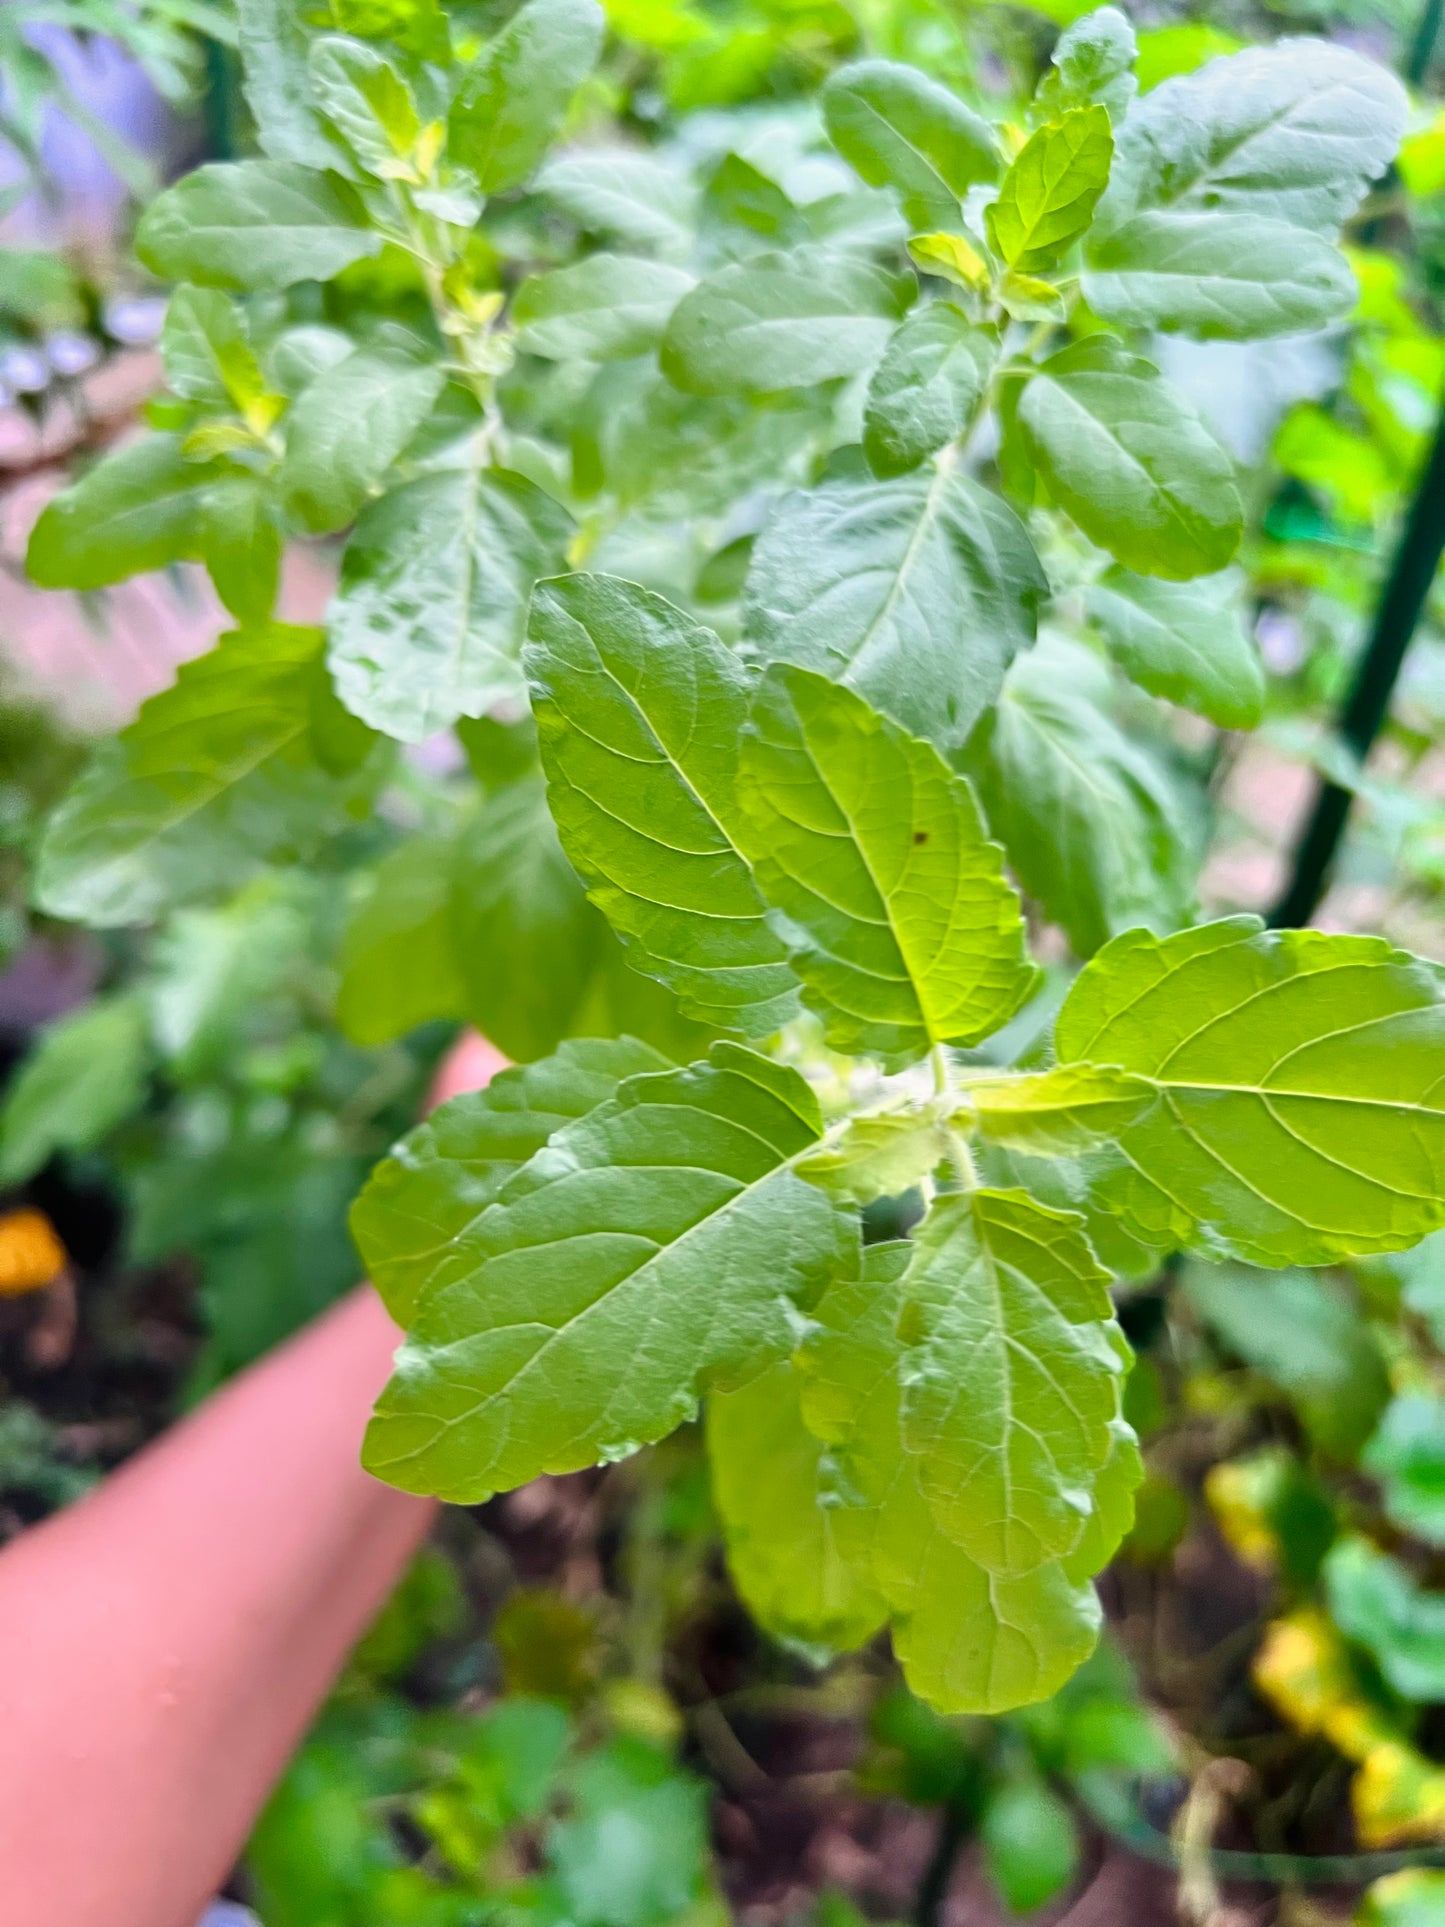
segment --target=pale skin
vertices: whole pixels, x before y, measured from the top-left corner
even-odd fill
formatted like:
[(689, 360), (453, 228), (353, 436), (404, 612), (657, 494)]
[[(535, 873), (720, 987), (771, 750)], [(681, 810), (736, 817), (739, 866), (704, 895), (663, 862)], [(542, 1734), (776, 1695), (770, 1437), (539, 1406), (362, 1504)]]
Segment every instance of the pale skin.
[[(25, 1534), (0, 1553), (0, 1917), (7, 1927), (193, 1927), (240, 1853), (256, 1815), (356, 1641), (387, 1597), (431, 1524), (434, 1503), (384, 1487), (360, 1468), (360, 1437), (401, 1335), (369, 1286), (362, 1286), (292, 1340), (235, 1380), (75, 1506)], [(505, 1060), (479, 1037), (465, 1037), (442, 1068), (434, 1099), (483, 1084)]]

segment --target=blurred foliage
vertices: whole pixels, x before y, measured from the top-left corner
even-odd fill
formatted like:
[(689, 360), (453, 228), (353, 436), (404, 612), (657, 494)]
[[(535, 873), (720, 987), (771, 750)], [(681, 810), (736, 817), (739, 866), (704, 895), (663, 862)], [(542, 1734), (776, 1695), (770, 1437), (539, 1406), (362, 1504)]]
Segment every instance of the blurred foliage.
[[(489, 841), (464, 833), (489, 805), (463, 772), (415, 759), (388, 769), (381, 808), (328, 834), (309, 868), (266, 867), (223, 901), (173, 909), (146, 936), (106, 939), (102, 995), (37, 1039), (0, 1111), (0, 1183), (22, 1189), (53, 1170), (104, 1175), (124, 1199), (131, 1264), (193, 1268), (207, 1338), (182, 1395), (192, 1399), (265, 1350), (356, 1278), (344, 1213), (367, 1168), (407, 1125), (453, 1022), (485, 1009), (495, 1029), (553, 1021), (496, 998), (492, 933), (460, 921)], [(472, 1611), (454, 1560), (426, 1553), (377, 1624), (260, 1822), (246, 1862), (265, 1927), (708, 1926), (725, 1917), (708, 1854), (706, 1785), (676, 1745), (685, 1719), (659, 1682), (666, 1645), (704, 1610), (716, 1532), (697, 1465), (657, 1452), (658, 1476), (615, 1474), (632, 1512), (614, 1593), (594, 1605), (540, 1586), (513, 1588), (487, 1627), (487, 1685), (501, 1691), (479, 1712)], [(1445, 1838), (1445, 1569), (1445, 1234), (1403, 1257), (1317, 1274), (1184, 1267), (1151, 1312), (1137, 1293), (1130, 1409), (1150, 1466), (1118, 1570), (1122, 1586), (1158, 1585), (1218, 1533), (1263, 1599), (1250, 1670), (1259, 1696), (1301, 1741), (1348, 1763), (1357, 1843), (1382, 1848)], [(1346, 777), (1360, 796), (1345, 876), (1384, 884), (1388, 916), (1437, 916), (1445, 871), (1445, 820), (1430, 773), (1445, 720), (1445, 613), (1437, 586), (1388, 731), (1386, 757), (1366, 774), (1342, 764), (1326, 733), (1445, 388), (1445, 117), (1422, 99), (1396, 169), (1357, 223), (1351, 257), (1362, 292), (1351, 326), (1318, 343), (1181, 344), (1172, 370), (1250, 463), (1256, 522), (1243, 558), (1243, 600), (1271, 676), (1265, 738), (1280, 757)], [(969, 97), (1024, 102), (1073, 3), (967, 10), (915, 0), (608, 0), (609, 53), (573, 108), (572, 133), (668, 141), (677, 133), (718, 162), (730, 150), (796, 184), (817, 161), (810, 93), (831, 68), (862, 51), (918, 63)], [(1064, 1890), (1081, 1866), (1081, 1817), (1105, 1781), (1132, 1797), (1237, 1741), (1205, 1704), (1183, 1749), (1147, 1709), (1121, 1652), (1107, 1643), (1053, 1700), (997, 1720), (943, 1720), (887, 1678), (870, 1692), (859, 1788), (958, 1816), (1007, 1908), (1028, 1913)], [(660, 540), (685, 498), (720, 504), (794, 443), (797, 418), (851, 404), (836, 395), (737, 415), (711, 402), (706, 428), (626, 369), (603, 368), (563, 455), (552, 438), (573, 404), (524, 359), (507, 377), (519, 463), (543, 477), (565, 462), (582, 499), (607, 487), (633, 519), (584, 523), (577, 550), (672, 589), (678, 551)], [(318, 288), (255, 305), (259, 342), (323, 364), (340, 328), (384, 343), (427, 324), (416, 267), (393, 249)], [(25, 874), (37, 827), (71, 777), (80, 752), (32, 706), (0, 709), (0, 959), (31, 936)], [(1142, 90), (1274, 30), (1363, 32), (1400, 57), (1415, 23), (1401, 7), (1291, 3), (1164, 21), (1139, 36)], [(196, 28), (227, 36), (219, 9), (73, 6), (65, 24), (121, 37), (172, 98), (196, 87)], [(64, 1504), (90, 1479), (40, 1412), (15, 1399), (0, 1413), (0, 1488)], [(523, 196), (474, 243), (476, 284), (571, 258), (582, 221)], [(37, 340), (77, 319), (85, 300), (62, 263), (0, 254), (0, 323)], [(22, 5), (0, 9), (0, 66), (14, 76), (1, 131), (28, 155), (56, 79)], [(611, 967), (606, 935), (578, 895), (575, 949), (602, 958), (564, 1021), (630, 1000), (628, 1026), (662, 1043), (680, 1023), (639, 980)], [(1359, 1914), (1368, 1927), (1437, 1927), (1445, 1918), (1445, 1875), (1408, 1871), (1375, 1883)], [(757, 516), (684, 559), (726, 629)], [(459, 732), (483, 786), (526, 778), (533, 754), (525, 732), (481, 723)], [(436, 966), (412, 923), (391, 921), (397, 884), (426, 899), (474, 974)], [(1192, 796), (1233, 753), (1225, 735), (1202, 751), (1141, 725)], [(173, 395), (154, 404), (154, 426), (193, 428), (197, 412)], [(453, 8), (464, 31), (492, 32), (509, 8)], [(818, 1927), (846, 1927), (851, 1907), (837, 1895), (819, 1903)], [(809, 1677), (802, 1658), (770, 1653), (761, 1666)], [(444, 1657), (441, 1683), (415, 1684), (428, 1655)], [(427, 872), (419, 827), (445, 855)]]

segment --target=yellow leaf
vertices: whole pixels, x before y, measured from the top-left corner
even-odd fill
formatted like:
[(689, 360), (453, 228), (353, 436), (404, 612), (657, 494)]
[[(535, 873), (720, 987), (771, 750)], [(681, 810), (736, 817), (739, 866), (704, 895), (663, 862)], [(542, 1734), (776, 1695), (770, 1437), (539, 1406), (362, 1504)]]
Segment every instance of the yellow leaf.
[(0, 1296), (17, 1296), (46, 1288), (57, 1280), (68, 1266), (68, 1253), (43, 1212), (27, 1207), (0, 1216)]
[(1374, 1709), (1361, 1693), (1339, 1635), (1321, 1611), (1305, 1607), (1272, 1623), (1252, 1665), (1253, 1678), (1258, 1689), (1299, 1732), (1324, 1734), (1346, 1757), (1365, 1761), (1382, 1746), (1397, 1746), (1401, 1738), (1384, 1714)]
[(1445, 1771), (1411, 1747), (1398, 1741), (1373, 1747), (1351, 1785), (1351, 1800), (1361, 1845), (1373, 1849), (1445, 1837)]
[(991, 278), (989, 267), (982, 254), (963, 236), (941, 233), (912, 235), (908, 244), (913, 259), (924, 272), (937, 275), (969, 290), (980, 291), (987, 287)]

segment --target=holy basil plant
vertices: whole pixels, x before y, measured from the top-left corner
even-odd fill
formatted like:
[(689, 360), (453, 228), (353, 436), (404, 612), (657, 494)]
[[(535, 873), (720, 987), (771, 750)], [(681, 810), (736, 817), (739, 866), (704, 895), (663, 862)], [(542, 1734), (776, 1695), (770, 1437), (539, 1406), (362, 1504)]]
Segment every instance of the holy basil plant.
[[(157, 920), (280, 863), (332, 862), (364, 825), (359, 901), (340, 951), (342, 1025), (372, 1043), (433, 1017), (470, 1017), (525, 1064), (436, 1112), (372, 1175), (352, 1222), (375, 1283), (409, 1336), (367, 1436), (366, 1464), (397, 1485), (462, 1501), (632, 1453), (704, 1411), (716, 1493), (739, 1589), (769, 1629), (818, 1649), (854, 1646), (886, 1624), (914, 1690), (945, 1710), (997, 1710), (1052, 1693), (1096, 1639), (1095, 1574), (1127, 1531), (1141, 1464), (1119, 1397), (1129, 1360), (1108, 1288), (1178, 1250), (1278, 1267), (1404, 1248), (1445, 1222), (1445, 987), (1438, 969), (1372, 938), (1267, 931), (1247, 916), (1191, 927), (1204, 800), (1163, 701), (1235, 730), (1258, 719), (1263, 681), (1228, 572), (1246, 517), (1232, 458), (1154, 359), (1156, 334), (1239, 341), (1324, 327), (1355, 300), (1338, 235), (1396, 148), (1405, 103), (1387, 74), (1343, 48), (1302, 39), (1224, 57), (1138, 95), (1132, 28), (1110, 7), (1069, 27), (1036, 94), (1004, 125), (914, 68), (863, 58), (827, 79), (817, 119), (710, 116), (645, 148), (616, 139), (547, 151), (564, 128), (597, 133), (584, 83), (604, 39), (594, 0), (529, 0), (486, 42), (432, 7), (335, 7), (328, 27), (278, 0), (241, 0), (241, 47), (262, 156), (196, 170), (148, 209), (136, 245), (173, 294), (152, 434), (104, 458), (41, 516), (29, 557), (37, 581), (87, 590), (181, 559), (204, 561), (239, 626), (99, 752), (53, 820), (38, 866), (44, 908), (105, 927)], [(274, 620), (284, 542), (349, 530), (324, 631)], [(456, 727), (478, 781), (435, 791), (389, 748)], [(1083, 963), (1060, 1005), (1032, 961), (1023, 893)]]

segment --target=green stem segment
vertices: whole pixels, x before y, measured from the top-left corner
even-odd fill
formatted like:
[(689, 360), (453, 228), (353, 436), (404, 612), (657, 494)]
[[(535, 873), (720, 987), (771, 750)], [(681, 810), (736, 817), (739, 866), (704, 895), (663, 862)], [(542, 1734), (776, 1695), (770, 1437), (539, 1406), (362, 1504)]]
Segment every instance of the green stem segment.
[[(1445, 547), (1445, 406), (1443, 402), (1429, 456), (1411, 505), (1367, 643), (1338, 724), (1338, 736), (1363, 762), (1381, 729), (1395, 685)], [(1344, 831), (1352, 793), (1333, 782), (1322, 782), (1297, 852), (1291, 881), (1269, 919), (1275, 927), (1295, 927), (1308, 923), (1326, 887)]]

